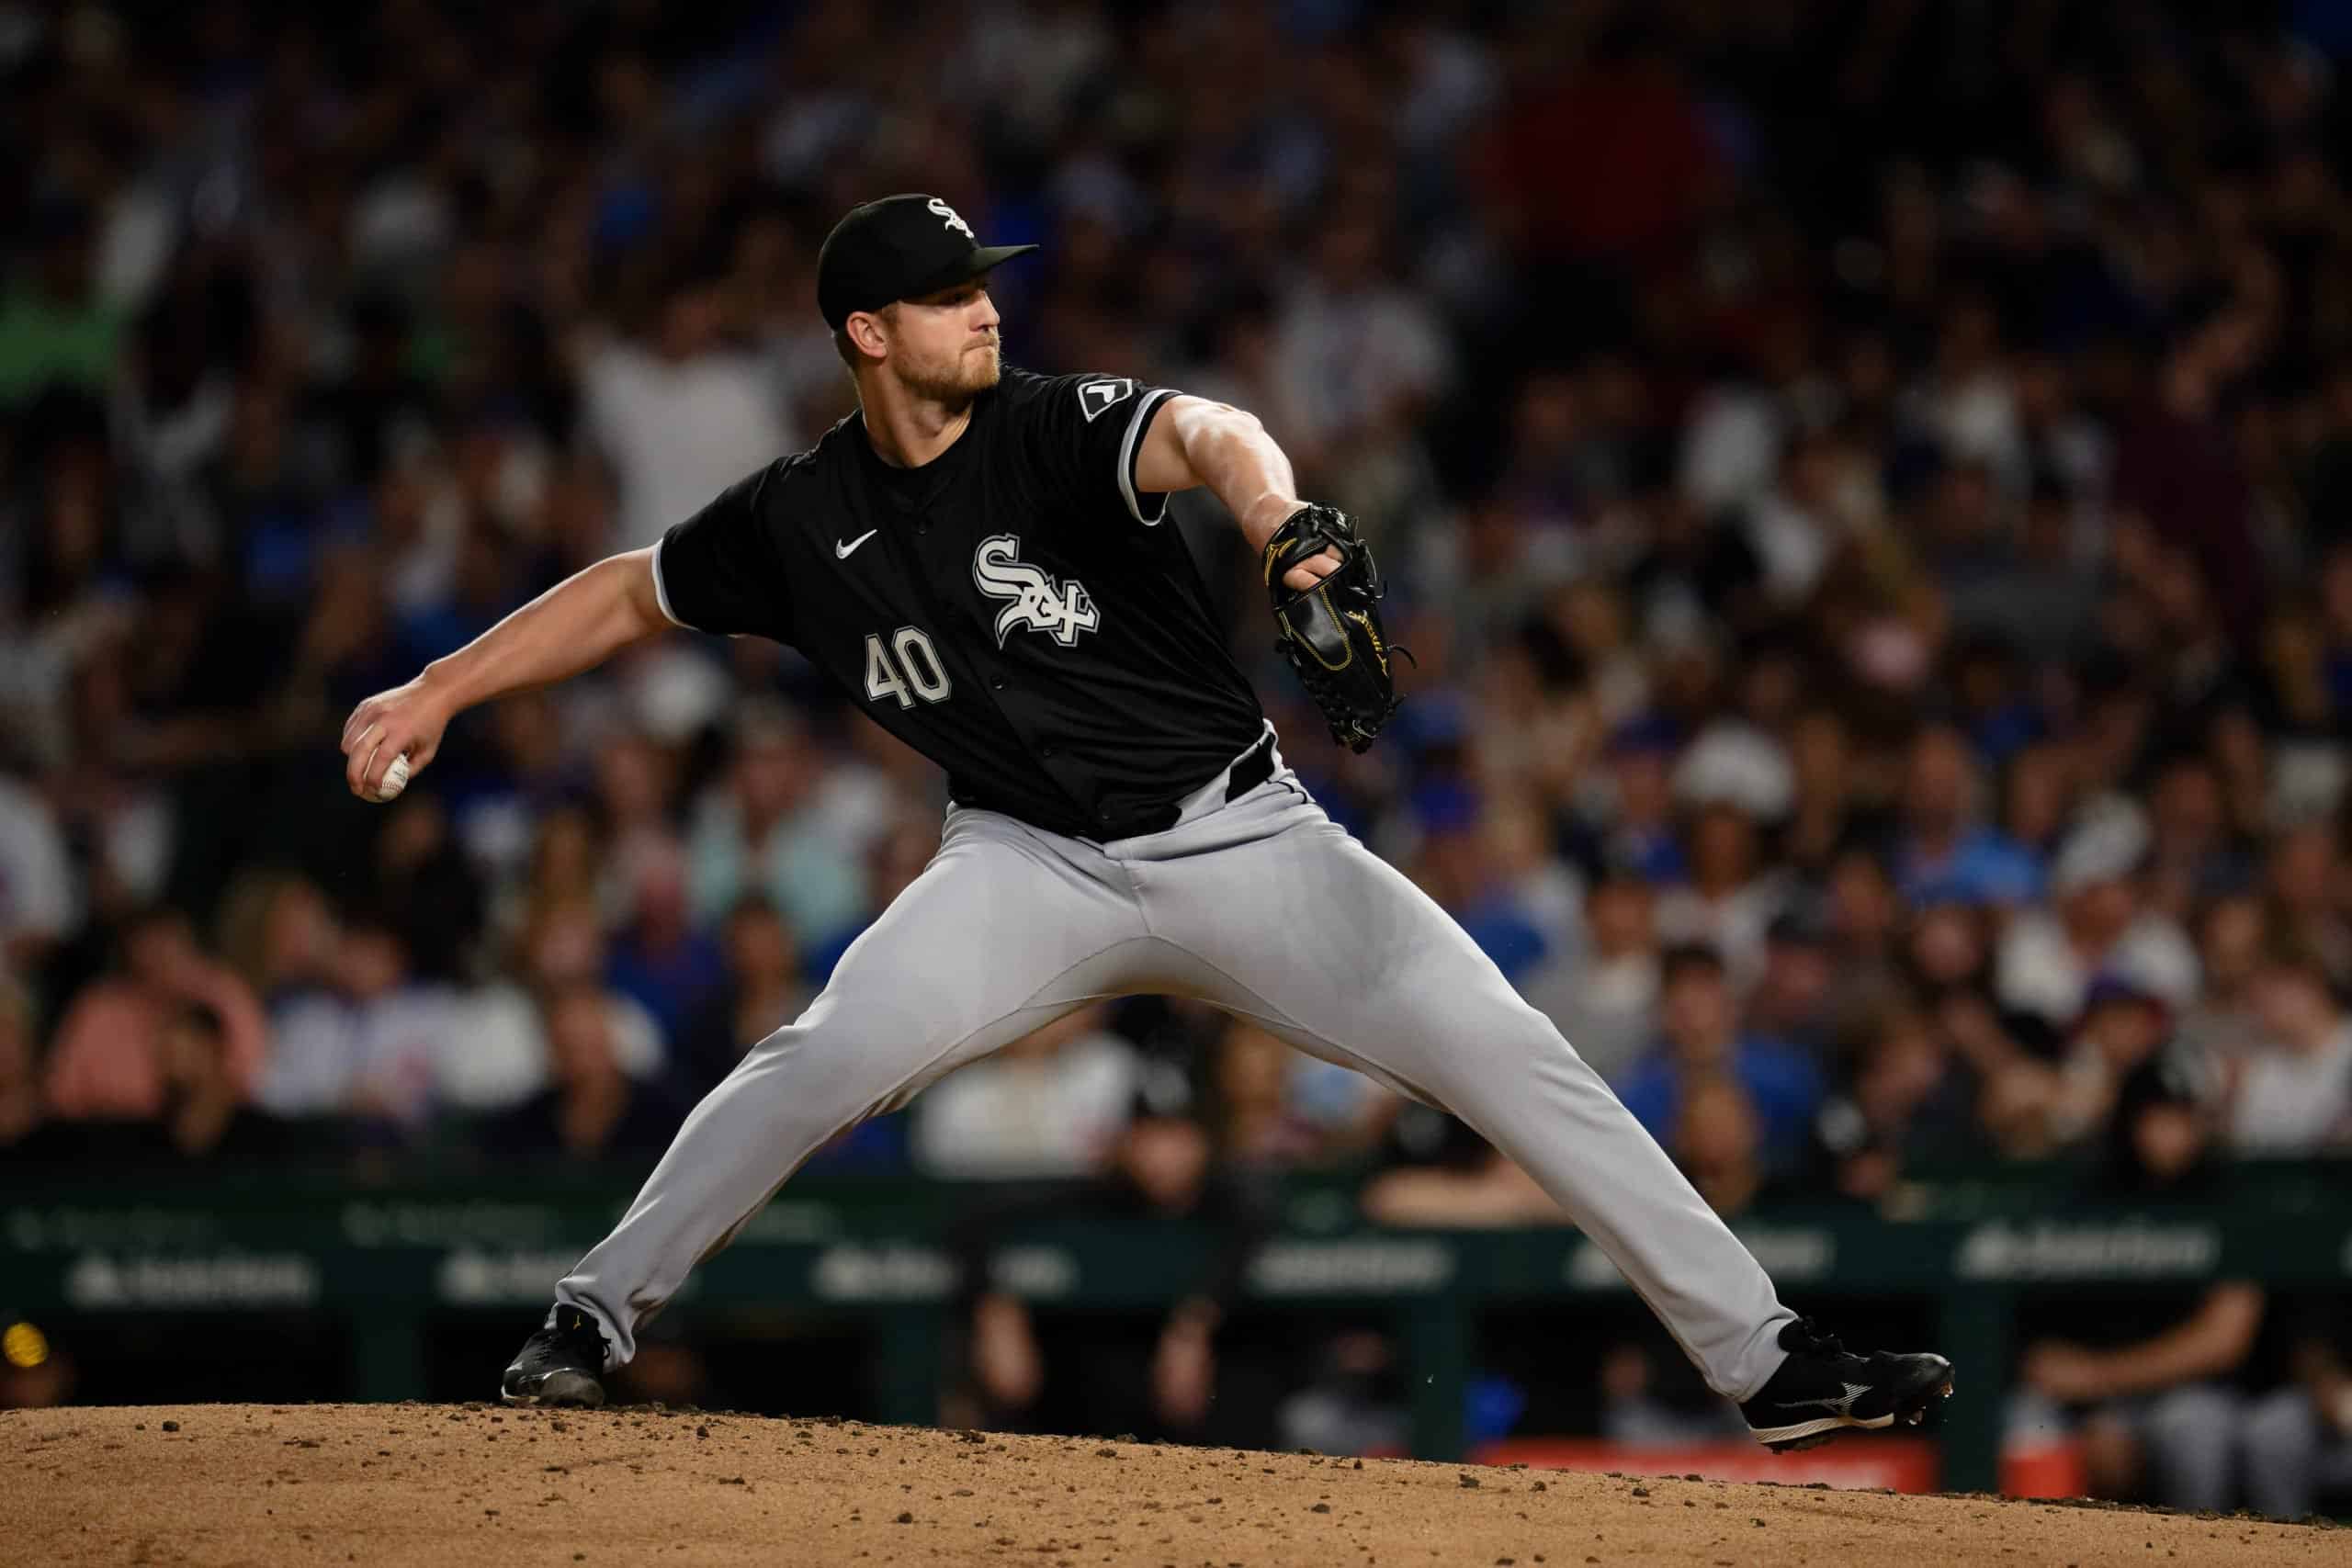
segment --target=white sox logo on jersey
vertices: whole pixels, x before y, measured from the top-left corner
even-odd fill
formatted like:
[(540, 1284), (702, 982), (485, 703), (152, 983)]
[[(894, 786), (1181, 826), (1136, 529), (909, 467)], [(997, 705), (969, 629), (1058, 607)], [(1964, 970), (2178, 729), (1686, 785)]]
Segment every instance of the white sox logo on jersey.
[(934, 197), (929, 199), (926, 205), (928, 210), (944, 220), (944, 226), (962, 232), (968, 241), (977, 242), (973, 231), (967, 222), (942, 198)]
[(1010, 601), (994, 620), (994, 633), (1001, 649), (1012, 629), (1026, 625), (1049, 634), (1064, 648), (1075, 647), (1080, 633), (1099, 627), (1100, 613), (1083, 586), (1074, 579), (1060, 584), (1046, 570), (1016, 558), (1021, 543), (1016, 536), (998, 535), (984, 539), (976, 549), (972, 572), (979, 592), (988, 597)]

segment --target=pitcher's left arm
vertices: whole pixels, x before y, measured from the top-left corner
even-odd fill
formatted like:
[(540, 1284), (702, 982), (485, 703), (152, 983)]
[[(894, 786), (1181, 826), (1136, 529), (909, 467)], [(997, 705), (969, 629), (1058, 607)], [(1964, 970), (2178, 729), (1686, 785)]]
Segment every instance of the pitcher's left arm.
[(1384, 588), (1371, 552), (1346, 514), (1333, 507), (1300, 502), (1290, 460), (1252, 413), (1222, 403), (1178, 395), (1155, 411), (1137, 452), (1134, 483), (1139, 491), (1162, 491), (1205, 484), (1231, 512), (1262, 562), (1264, 581), (1281, 635), (1279, 646), (1322, 711), (1336, 742), (1362, 753), (1397, 709), (1390, 654), (1376, 606)]

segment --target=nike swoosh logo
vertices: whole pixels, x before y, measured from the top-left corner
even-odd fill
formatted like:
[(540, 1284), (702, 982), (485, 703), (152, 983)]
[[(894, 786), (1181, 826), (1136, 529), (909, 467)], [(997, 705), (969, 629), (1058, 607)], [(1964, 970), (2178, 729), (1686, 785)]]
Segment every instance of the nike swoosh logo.
[(874, 536), (877, 530), (869, 531), (856, 539), (844, 544), (837, 541), (835, 548), (838, 559), (846, 559), (867, 540)]
[(1781, 1402), (1784, 1408), (1822, 1407), (1840, 1416), (1849, 1416), (1854, 1403), (1860, 1395), (1868, 1391), (1868, 1385), (1847, 1384), (1841, 1381), (1840, 1386), (1845, 1392), (1843, 1397), (1836, 1399), (1821, 1398)]

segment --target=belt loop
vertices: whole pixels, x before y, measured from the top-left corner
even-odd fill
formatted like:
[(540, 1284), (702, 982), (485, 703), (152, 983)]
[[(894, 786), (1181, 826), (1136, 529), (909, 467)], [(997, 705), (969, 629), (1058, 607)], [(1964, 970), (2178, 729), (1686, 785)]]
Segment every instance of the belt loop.
[(1274, 771), (1272, 735), (1270, 731), (1227, 770), (1224, 798), (1227, 803), (1232, 802), (1272, 777)]

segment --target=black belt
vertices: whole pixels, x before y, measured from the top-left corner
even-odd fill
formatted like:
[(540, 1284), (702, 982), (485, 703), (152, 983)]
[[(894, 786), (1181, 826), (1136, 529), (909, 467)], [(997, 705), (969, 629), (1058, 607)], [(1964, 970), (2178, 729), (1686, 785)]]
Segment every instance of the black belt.
[(1270, 779), (1274, 770), (1274, 737), (1270, 731), (1232, 766), (1225, 796), (1228, 804)]
[[(973, 808), (999, 810), (1052, 831), (1097, 841), (1168, 830), (1177, 824), (1182, 811), (1176, 802), (1143, 809), (1121, 820), (1106, 816), (1091, 822), (1080, 820), (1066, 826), (1048, 820), (1040, 820), (1014, 808), (989, 805), (984, 796), (950, 793), (957, 803)], [(1275, 736), (1270, 731), (1230, 766), (1224, 799), (1228, 804), (1272, 778), (1274, 769)]]
[[(1274, 736), (1271, 731), (1231, 765), (1223, 801), (1232, 803), (1271, 778), (1274, 769)], [(1162, 832), (1176, 826), (1181, 817), (1181, 806), (1172, 802), (1146, 811), (1104, 836), (1112, 838)]]

